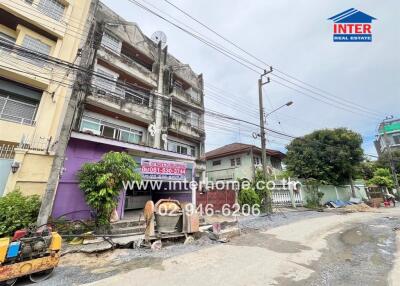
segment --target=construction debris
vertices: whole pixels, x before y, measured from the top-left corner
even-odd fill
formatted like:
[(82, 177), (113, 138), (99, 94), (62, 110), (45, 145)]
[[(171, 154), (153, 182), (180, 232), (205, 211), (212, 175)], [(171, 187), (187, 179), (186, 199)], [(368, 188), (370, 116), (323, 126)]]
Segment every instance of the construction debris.
[(362, 203), (360, 204), (348, 205), (343, 208), (345, 211), (350, 213), (357, 212), (374, 212), (377, 210), (373, 208), (372, 208), (364, 203)]

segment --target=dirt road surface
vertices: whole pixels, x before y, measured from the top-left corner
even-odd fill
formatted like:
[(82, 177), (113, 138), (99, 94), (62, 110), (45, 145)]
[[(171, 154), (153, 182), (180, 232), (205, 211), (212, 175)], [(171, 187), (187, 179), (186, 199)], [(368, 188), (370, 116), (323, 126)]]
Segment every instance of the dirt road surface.
[(378, 213), (360, 213), (324, 216), (302, 220), (263, 231), (251, 231), (225, 244), (204, 248), (178, 256), (152, 262), (143, 267), (132, 269), (87, 285), (105, 286), (114, 285), (227, 285), (232, 286), (255, 285), (399, 285), (400, 277), (400, 256), (396, 255), (396, 244), (400, 246), (400, 241), (393, 228), (400, 225), (400, 208), (386, 209)]

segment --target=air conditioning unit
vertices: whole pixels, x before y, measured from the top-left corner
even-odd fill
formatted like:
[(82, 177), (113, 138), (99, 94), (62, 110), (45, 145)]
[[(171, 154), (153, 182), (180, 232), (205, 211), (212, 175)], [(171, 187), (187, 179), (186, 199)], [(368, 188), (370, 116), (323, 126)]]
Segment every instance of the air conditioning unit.
[(83, 127), (82, 132), (93, 135), (99, 135), (100, 137), (101, 133), (100, 130), (94, 130), (92, 129), (84, 128)]

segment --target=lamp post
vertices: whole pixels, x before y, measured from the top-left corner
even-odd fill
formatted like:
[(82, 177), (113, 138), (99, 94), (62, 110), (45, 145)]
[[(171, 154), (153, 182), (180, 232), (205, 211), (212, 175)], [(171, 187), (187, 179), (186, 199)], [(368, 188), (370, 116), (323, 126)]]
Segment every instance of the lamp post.
[(268, 113), (264, 113), (264, 121), (266, 121), (266, 117), (270, 116), (270, 115), (279, 110), (287, 106), (291, 106), (293, 103), (293, 101), (290, 101), (286, 103), (272, 111)]

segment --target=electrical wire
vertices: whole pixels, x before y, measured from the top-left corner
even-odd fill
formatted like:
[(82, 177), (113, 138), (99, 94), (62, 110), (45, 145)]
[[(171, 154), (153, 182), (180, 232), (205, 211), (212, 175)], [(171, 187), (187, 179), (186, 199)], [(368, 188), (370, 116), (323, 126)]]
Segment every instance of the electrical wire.
[[(252, 58), (265, 65), (272, 68), (272, 66), (263, 60), (251, 53), (239, 46), (239, 45), (228, 39), (224, 36), (191, 15), (186, 11), (182, 9), (175, 4), (168, 0), (163, 0), (168, 4), (176, 9), (192, 20), (199, 24), (206, 29), (233, 46)], [(333, 96), (335, 100), (339, 97), (333, 94), (299, 79), (284, 72), (276, 68), (273, 69), (278, 72), (307, 86), (320, 91), (328, 95)], [(349, 104), (357, 106), (362, 109), (363, 109), (367, 112), (375, 113), (375, 114), (379, 115), (381, 114), (369, 108), (364, 107), (356, 103), (350, 101), (344, 98), (340, 97), (340, 101), (341, 100)], [(289, 81), (273, 73), (271, 74), (286, 81)], [(299, 86), (304, 89), (306, 88)]]

